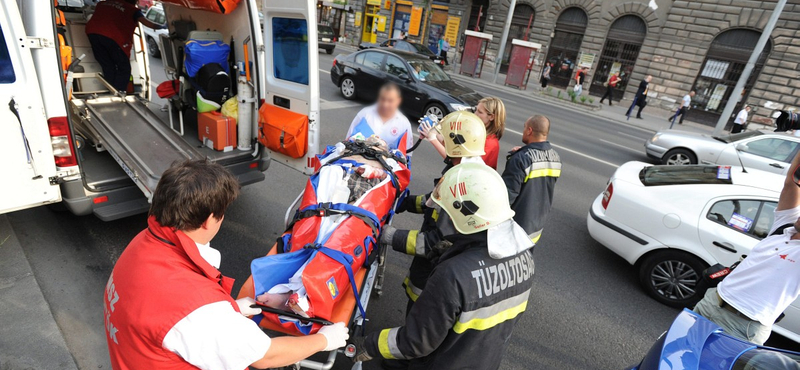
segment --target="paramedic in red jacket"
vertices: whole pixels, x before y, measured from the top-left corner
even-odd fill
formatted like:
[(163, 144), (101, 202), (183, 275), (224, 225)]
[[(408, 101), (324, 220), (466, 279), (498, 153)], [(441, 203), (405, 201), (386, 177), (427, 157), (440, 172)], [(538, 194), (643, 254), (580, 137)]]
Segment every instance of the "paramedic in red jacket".
[(218, 269), (221, 257), (220, 252), (210, 247), (210, 242), (219, 230), (226, 209), (238, 195), (240, 185), (234, 176), (219, 165), (200, 160), (177, 163), (164, 173), (153, 196), (147, 227), (134, 238), (119, 258), (108, 281), (104, 296), (104, 323), (111, 362), (113, 370), (152, 369), (220, 369), (241, 370), (251, 366), (258, 368), (270, 368), (290, 365), (319, 351), (329, 351), (343, 346), (349, 336), (343, 323), (324, 327), (316, 334), (303, 337), (286, 337), (270, 338), (251, 320), (243, 315), (259, 314), (261, 310), (250, 308), (254, 301), (250, 298), (234, 301), (230, 296), (233, 279), (222, 276)]
[(155, 29), (161, 29), (165, 26), (151, 22), (146, 18), (137, 6), (139, 0), (106, 0), (98, 3), (91, 18), (87, 23), (85, 29), (96, 60), (101, 66), (104, 79), (112, 86), (119, 91), (126, 92), (131, 75), (130, 56), (134, 32), (140, 22), (146, 26)]

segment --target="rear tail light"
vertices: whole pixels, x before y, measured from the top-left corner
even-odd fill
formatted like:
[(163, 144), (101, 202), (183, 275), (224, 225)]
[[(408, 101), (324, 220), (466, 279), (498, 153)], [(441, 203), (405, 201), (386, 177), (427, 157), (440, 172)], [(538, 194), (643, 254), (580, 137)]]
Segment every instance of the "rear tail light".
[(337, 61), (338, 60), (334, 59), (332, 65), (332, 67), (336, 67), (337, 63)]
[(55, 117), (48, 119), (48, 125), (56, 167), (66, 167), (77, 166), (77, 161), (75, 149), (71, 134), (67, 117)]
[(613, 195), (613, 183), (609, 183), (606, 189), (603, 194), (603, 198), (601, 204), (604, 210), (606, 210)]
[(333, 42), (337, 42), (337, 37), (333, 37), (332, 41), (333, 39)]

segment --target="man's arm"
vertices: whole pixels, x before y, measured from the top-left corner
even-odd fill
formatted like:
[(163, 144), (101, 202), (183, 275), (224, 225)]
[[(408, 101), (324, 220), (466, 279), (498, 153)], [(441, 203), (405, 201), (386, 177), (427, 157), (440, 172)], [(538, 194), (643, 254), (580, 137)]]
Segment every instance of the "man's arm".
[(134, 19), (138, 21), (140, 23), (150, 28), (155, 29), (159, 29), (166, 28), (166, 26), (164, 25), (158, 24), (151, 21), (145, 17), (141, 11), (139, 11), (134, 15)]
[(794, 172), (800, 164), (800, 153), (799, 151), (793, 160), (789, 168), (779, 200), (777, 208), (778, 211), (796, 208), (800, 206), (800, 188), (794, 179)]
[(525, 153), (514, 153), (508, 161), (504, 170), (502, 177), (507, 189), (509, 198), (509, 204), (513, 205), (520, 192), (526, 176), (525, 171), (522, 165), (521, 156)]
[(353, 134), (353, 132), (355, 128), (363, 118), (365, 115), (365, 109), (367, 109), (368, 108), (364, 108), (355, 116), (348, 130), (346, 135), (345, 140), (349, 139)]

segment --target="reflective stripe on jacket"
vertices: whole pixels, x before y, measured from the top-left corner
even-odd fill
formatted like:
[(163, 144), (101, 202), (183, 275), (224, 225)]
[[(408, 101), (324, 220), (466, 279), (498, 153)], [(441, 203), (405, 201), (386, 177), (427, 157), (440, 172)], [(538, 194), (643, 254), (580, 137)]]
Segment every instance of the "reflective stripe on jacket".
[(441, 256), (421, 294), (407, 316), (405, 326), (387, 329), (368, 335), (366, 341), (367, 351), (371, 356), (389, 359), (412, 359), (409, 369), (476, 369), (489, 370), (498, 369), (505, 349), (520, 314), (525, 311), (532, 284), (534, 269), (532, 254), (530, 250), (505, 259), (493, 259), (489, 256), (485, 231), (471, 235), (458, 235), (446, 238), (454, 245)]
[(562, 165), (559, 155), (552, 147), (549, 142), (542, 142), (529, 144), (510, 155), (502, 176), (507, 188), (512, 209), (516, 212), (514, 219), (528, 233), (530, 238), (536, 243), (540, 237), (552, 204), (556, 182), (561, 175)]

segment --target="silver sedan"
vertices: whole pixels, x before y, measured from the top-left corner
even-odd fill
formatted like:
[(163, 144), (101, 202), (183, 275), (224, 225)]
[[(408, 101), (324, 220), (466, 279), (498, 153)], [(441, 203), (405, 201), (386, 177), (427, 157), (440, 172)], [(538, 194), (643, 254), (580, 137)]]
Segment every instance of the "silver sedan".
[(791, 161), (800, 148), (800, 138), (784, 133), (777, 133), (769, 131), (752, 131), (715, 137), (710, 135), (676, 130), (658, 131), (653, 137), (645, 142), (645, 151), (649, 157), (660, 160), (662, 164), (673, 165), (706, 164), (727, 165), (742, 165), (746, 168), (753, 168), (779, 174), (785, 174), (788, 170)]

